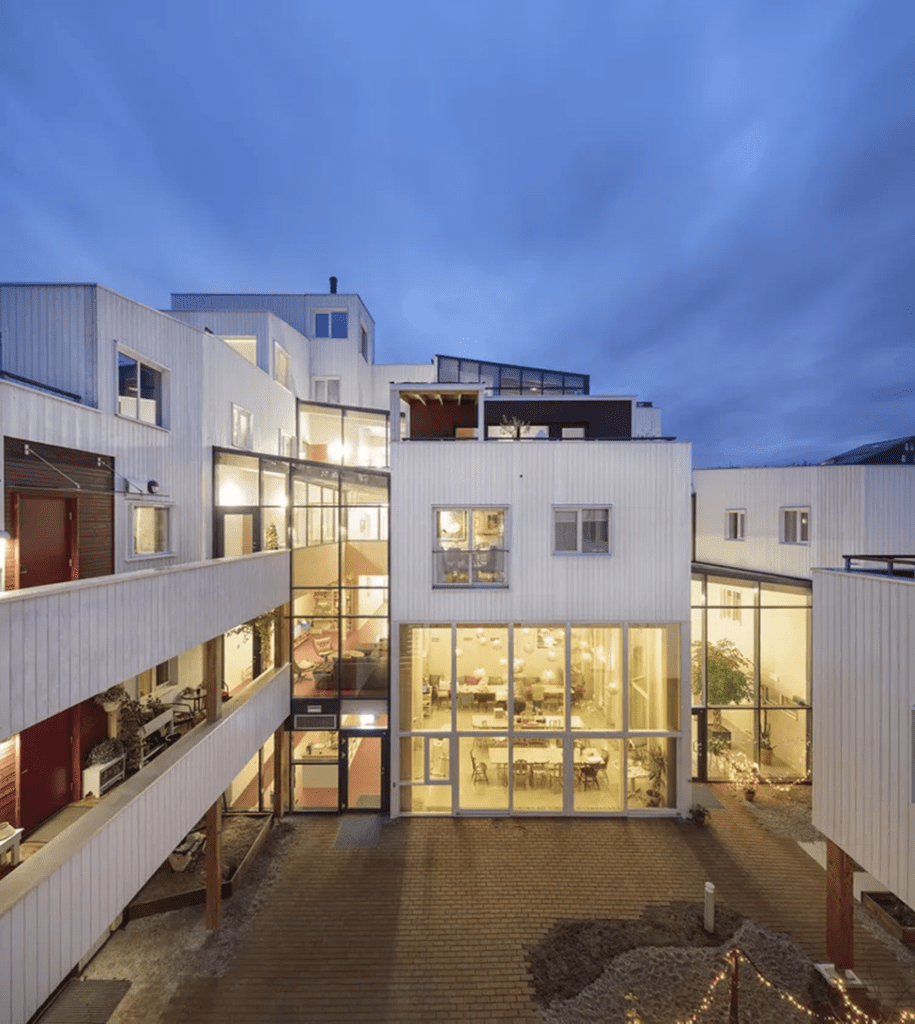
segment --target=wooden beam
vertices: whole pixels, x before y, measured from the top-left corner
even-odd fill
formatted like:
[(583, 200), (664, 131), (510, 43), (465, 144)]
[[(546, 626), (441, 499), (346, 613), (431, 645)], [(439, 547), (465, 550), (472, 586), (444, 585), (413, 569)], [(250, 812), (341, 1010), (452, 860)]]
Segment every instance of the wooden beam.
[(827, 840), (826, 943), (827, 955), (838, 969), (850, 969), (854, 967), (854, 908), (853, 875), (854, 863), (851, 857), (832, 841)]
[(206, 704), (207, 720), (214, 720), (220, 718), (222, 713), (223, 652), (224, 648), (224, 637), (220, 635), (205, 642), (204, 661), (204, 684), (206, 696)]
[(288, 787), (289, 783), (289, 775), (287, 754), (288, 750), (288, 738), (285, 730), (282, 726), (274, 732), (273, 745), (273, 759), (274, 773), (273, 796), (273, 808), (274, 816), (278, 819), (282, 818), (289, 803)]
[(221, 920), (222, 887), (221, 856), (222, 801), (221, 795), (206, 812), (206, 925), (208, 930), (218, 930)]

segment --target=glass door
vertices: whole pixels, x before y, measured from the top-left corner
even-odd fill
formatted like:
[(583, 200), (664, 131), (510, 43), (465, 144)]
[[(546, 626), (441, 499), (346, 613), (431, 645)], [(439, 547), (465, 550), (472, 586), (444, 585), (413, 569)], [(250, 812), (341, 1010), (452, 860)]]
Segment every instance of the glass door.
[(339, 810), (344, 811), (388, 811), (388, 761), (386, 731), (360, 730), (340, 731), (339, 754)]

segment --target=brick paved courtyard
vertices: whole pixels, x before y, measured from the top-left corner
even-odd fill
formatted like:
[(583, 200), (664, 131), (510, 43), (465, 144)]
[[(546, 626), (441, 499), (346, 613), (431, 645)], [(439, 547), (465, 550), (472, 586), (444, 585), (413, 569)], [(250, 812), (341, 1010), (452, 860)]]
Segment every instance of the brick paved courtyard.
[[(412, 819), (384, 825), (378, 845), (367, 849), (334, 848), (339, 818), (297, 819), (278, 881), (269, 892), (229, 970), (221, 977), (183, 977), (161, 1018), (169, 1022), (313, 1021), (318, 1022), (538, 1021), (525, 953), (555, 922), (598, 917), (636, 918), (648, 903), (701, 900), (705, 880), (715, 882), (718, 900), (772, 929), (789, 933), (815, 960), (825, 960), (824, 927), (825, 873), (793, 840), (769, 834), (730, 792), (717, 792), (725, 804), (703, 829), (677, 820), (489, 819)], [(856, 926), (857, 969), (888, 1003), (915, 1007), (915, 970), (860, 926)]]

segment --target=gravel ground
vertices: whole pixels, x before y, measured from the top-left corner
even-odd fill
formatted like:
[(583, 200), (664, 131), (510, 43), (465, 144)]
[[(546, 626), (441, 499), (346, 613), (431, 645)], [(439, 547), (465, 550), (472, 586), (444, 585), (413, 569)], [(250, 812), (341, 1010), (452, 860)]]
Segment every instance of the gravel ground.
[[(726, 1024), (729, 1018), (731, 989), (730, 972), (715, 982), (726, 969), (724, 955), (736, 945), (774, 986), (764, 984), (751, 966), (741, 961), (738, 972), (738, 998), (741, 1024), (791, 1024), (812, 1019), (806, 1011), (797, 1008), (777, 994), (781, 988), (805, 1007), (823, 1012), (828, 1005), (828, 987), (805, 953), (785, 935), (776, 934), (744, 919), (732, 937), (715, 946), (680, 946), (632, 948), (612, 958), (600, 976), (571, 998), (554, 1000), (540, 1011), (544, 1024), (615, 1024), (631, 1020), (646, 1024), (667, 1024), (690, 1017), (709, 998), (701, 1018), (704, 1024)], [(666, 912), (670, 925), (668, 938), (675, 942), (683, 937), (683, 927), (689, 915), (701, 923), (702, 904), (679, 904), (653, 909), (652, 930), (657, 930)], [(645, 917), (634, 922), (614, 922), (622, 939), (627, 938), (627, 930), (644, 931)]]
[(236, 953), (245, 941), (257, 911), (278, 879), (283, 858), (296, 831), (296, 825), (285, 821), (275, 821), (267, 840), (232, 898), (224, 901), (221, 928), (215, 936), (206, 931), (203, 908), (194, 907), (141, 919), (116, 932), (83, 973), (89, 979), (124, 979), (133, 982), (130, 989), (110, 1019), (110, 1024), (150, 1024), (160, 1019), (163, 1011), (185, 975), (220, 976), (228, 970)]
[(759, 786), (755, 800), (745, 804), (766, 829), (773, 834), (790, 837), (799, 842), (826, 842), (826, 837), (813, 826), (811, 821), (812, 789), (811, 785), (795, 784), (771, 784)]

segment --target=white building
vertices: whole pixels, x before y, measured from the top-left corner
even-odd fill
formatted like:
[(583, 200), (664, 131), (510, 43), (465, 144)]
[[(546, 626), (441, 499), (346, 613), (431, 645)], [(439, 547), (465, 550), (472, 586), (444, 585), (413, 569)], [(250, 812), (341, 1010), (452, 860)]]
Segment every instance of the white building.
[[(0, 285), (0, 421), (5, 548), (0, 596), (0, 822), (13, 823), (30, 856), (0, 879), (0, 1019), (25, 1021), (104, 937), (125, 906), (197, 821), (217, 822), (223, 794), (228, 809), (413, 813), (683, 813), (689, 801), (687, 663), (689, 446), (660, 438), (660, 411), (629, 398), (593, 398), (586, 375), (439, 356), (416, 367), (376, 364), (373, 320), (357, 294), (337, 294), (333, 278), (330, 293), (312, 295), (173, 296), (173, 310), (156, 311), (95, 285)], [(128, 756), (105, 744), (126, 723), (93, 699), (118, 684), (151, 720), (134, 732)], [(101, 748), (111, 760), (87, 765)]]

